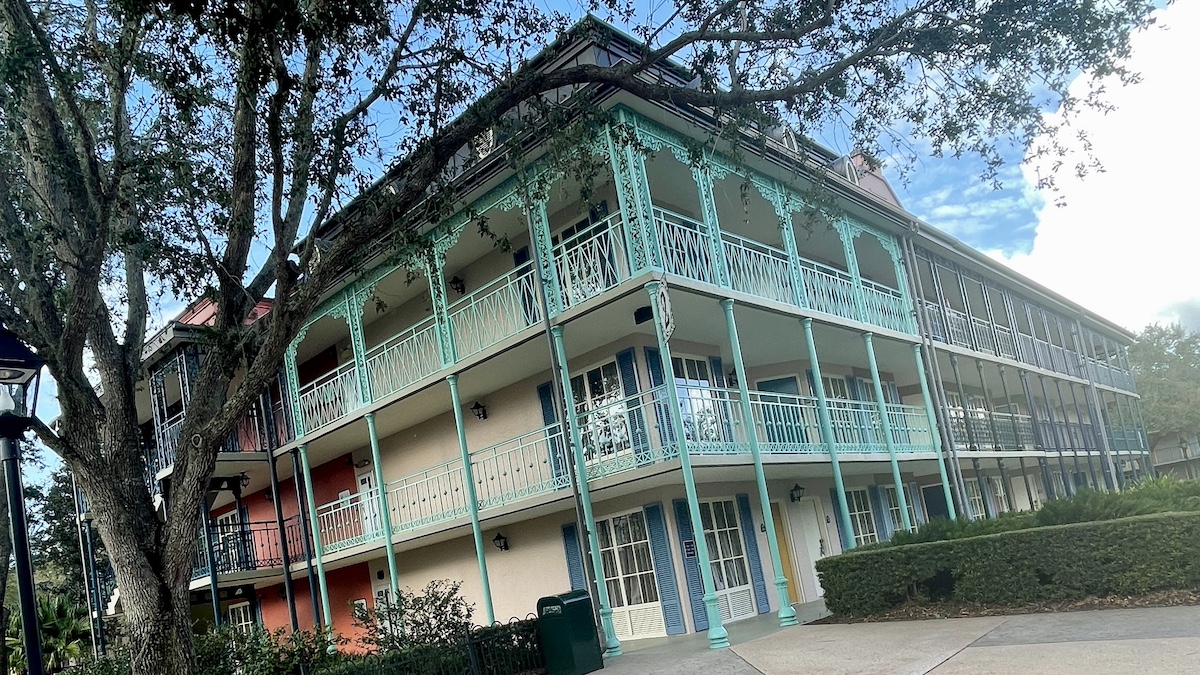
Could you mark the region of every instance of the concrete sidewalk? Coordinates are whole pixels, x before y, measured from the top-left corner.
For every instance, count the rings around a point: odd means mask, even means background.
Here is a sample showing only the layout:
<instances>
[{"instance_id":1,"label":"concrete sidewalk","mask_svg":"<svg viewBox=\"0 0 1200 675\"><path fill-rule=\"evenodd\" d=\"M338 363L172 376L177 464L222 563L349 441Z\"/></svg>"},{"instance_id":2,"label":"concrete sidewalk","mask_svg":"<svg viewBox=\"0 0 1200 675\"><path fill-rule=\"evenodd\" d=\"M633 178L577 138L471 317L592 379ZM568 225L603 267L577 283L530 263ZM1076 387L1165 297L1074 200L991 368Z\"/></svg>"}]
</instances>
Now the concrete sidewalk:
<instances>
[{"instance_id":1,"label":"concrete sidewalk","mask_svg":"<svg viewBox=\"0 0 1200 675\"><path fill-rule=\"evenodd\" d=\"M805 625L780 630L770 616L733 624L728 628L733 646L728 650L708 651L703 635L650 643L629 642L626 655L609 660L604 671L610 675L653 673L688 675L791 675L795 673L941 675L1001 673L1041 673L1103 675L1133 673L1200 673L1200 607L1172 607L863 624ZM801 611L802 620L813 620L822 608L808 607Z\"/></svg>"}]
</instances>

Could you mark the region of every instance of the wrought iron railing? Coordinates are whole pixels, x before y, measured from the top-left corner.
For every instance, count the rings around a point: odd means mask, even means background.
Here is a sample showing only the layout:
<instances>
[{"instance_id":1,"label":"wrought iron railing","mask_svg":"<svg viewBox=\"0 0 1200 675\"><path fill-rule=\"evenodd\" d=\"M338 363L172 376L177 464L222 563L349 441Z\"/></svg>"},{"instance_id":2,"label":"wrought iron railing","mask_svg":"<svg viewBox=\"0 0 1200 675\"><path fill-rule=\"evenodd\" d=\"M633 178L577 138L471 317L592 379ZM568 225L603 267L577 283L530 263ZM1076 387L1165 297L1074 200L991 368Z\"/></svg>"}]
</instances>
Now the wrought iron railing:
<instances>
[{"instance_id":1,"label":"wrought iron railing","mask_svg":"<svg viewBox=\"0 0 1200 675\"><path fill-rule=\"evenodd\" d=\"M759 297L789 304L795 304L797 295L792 282L791 267L786 252L728 232L721 233L731 289Z\"/></svg>"},{"instance_id":2,"label":"wrought iron railing","mask_svg":"<svg viewBox=\"0 0 1200 675\"><path fill-rule=\"evenodd\" d=\"M537 324L542 320L541 307L537 297L532 267L511 271L486 284L450 305L448 311L457 359L462 359L481 352L529 327Z\"/></svg>"},{"instance_id":3,"label":"wrought iron railing","mask_svg":"<svg viewBox=\"0 0 1200 675\"><path fill-rule=\"evenodd\" d=\"M1005 326L995 324L993 326L996 337L997 354L1001 356L1012 359L1017 359L1017 349L1016 342L1011 329Z\"/></svg>"},{"instance_id":4,"label":"wrought iron railing","mask_svg":"<svg viewBox=\"0 0 1200 675\"><path fill-rule=\"evenodd\" d=\"M357 370L353 361L344 364L326 373L300 388L298 397L301 419L306 433L338 420L351 412L360 405L360 397L358 391Z\"/></svg>"},{"instance_id":5,"label":"wrought iron railing","mask_svg":"<svg viewBox=\"0 0 1200 675\"><path fill-rule=\"evenodd\" d=\"M800 264L808 306L812 309L846 318L856 318L858 314L852 277L848 274L833 267L801 258Z\"/></svg>"},{"instance_id":6,"label":"wrought iron railing","mask_svg":"<svg viewBox=\"0 0 1200 675\"><path fill-rule=\"evenodd\" d=\"M402 651L361 656L349 656L344 670L336 671L364 675L400 675L404 674L439 675L536 675L546 672L546 664L535 617L524 619L513 619L507 623L496 623L486 627L475 627L463 632L462 637L447 636L451 641L442 644L413 647Z\"/></svg>"},{"instance_id":7,"label":"wrought iron railing","mask_svg":"<svg viewBox=\"0 0 1200 675\"><path fill-rule=\"evenodd\" d=\"M331 553L381 538L384 531L377 488L347 495L317 508L317 522L323 549Z\"/></svg>"},{"instance_id":8,"label":"wrought iron railing","mask_svg":"<svg viewBox=\"0 0 1200 675\"><path fill-rule=\"evenodd\" d=\"M397 532L405 532L467 515L470 511L461 459L455 459L421 472L409 475L387 484L387 497L393 530Z\"/></svg>"},{"instance_id":9,"label":"wrought iron railing","mask_svg":"<svg viewBox=\"0 0 1200 675\"><path fill-rule=\"evenodd\" d=\"M663 268L669 273L712 284L718 284L717 267L710 241L710 234L706 226L700 222L655 206L653 211L657 244L661 252Z\"/></svg>"},{"instance_id":10,"label":"wrought iron railing","mask_svg":"<svg viewBox=\"0 0 1200 675\"><path fill-rule=\"evenodd\" d=\"M489 447L471 454L472 471L476 486L476 496L480 510L501 506L534 496L570 487L565 441L558 424L548 426Z\"/></svg>"},{"instance_id":11,"label":"wrought iron railing","mask_svg":"<svg viewBox=\"0 0 1200 675\"><path fill-rule=\"evenodd\" d=\"M219 522L211 524L212 557L218 575L234 573L282 569L284 542L275 521L255 522ZM298 516L294 516L284 521L288 557L293 562L305 560ZM210 576L209 553L202 532L197 545L193 568L193 580Z\"/></svg>"},{"instance_id":12,"label":"wrought iron railing","mask_svg":"<svg viewBox=\"0 0 1200 675\"><path fill-rule=\"evenodd\" d=\"M396 392L438 371L442 366L442 358L438 338L435 318L430 316L375 347L368 350L366 362L372 397L377 400Z\"/></svg>"},{"instance_id":13,"label":"wrought iron railing","mask_svg":"<svg viewBox=\"0 0 1200 675\"><path fill-rule=\"evenodd\" d=\"M678 455L675 430L670 417L670 405L664 385L623 398L616 398L577 412L577 420L588 480L592 480L655 463Z\"/></svg>"},{"instance_id":14,"label":"wrought iron railing","mask_svg":"<svg viewBox=\"0 0 1200 675\"><path fill-rule=\"evenodd\" d=\"M561 296L560 301L563 309L573 307L597 296L628 278L630 269L624 246L623 232L624 222L621 211L617 211L598 223L593 224L558 243L553 249L553 253Z\"/></svg>"},{"instance_id":15,"label":"wrought iron railing","mask_svg":"<svg viewBox=\"0 0 1200 675\"><path fill-rule=\"evenodd\" d=\"M897 290L863 277L862 282L866 315L863 320L869 323L889 328L898 332L911 333L914 329L911 313L911 308Z\"/></svg>"}]
</instances>

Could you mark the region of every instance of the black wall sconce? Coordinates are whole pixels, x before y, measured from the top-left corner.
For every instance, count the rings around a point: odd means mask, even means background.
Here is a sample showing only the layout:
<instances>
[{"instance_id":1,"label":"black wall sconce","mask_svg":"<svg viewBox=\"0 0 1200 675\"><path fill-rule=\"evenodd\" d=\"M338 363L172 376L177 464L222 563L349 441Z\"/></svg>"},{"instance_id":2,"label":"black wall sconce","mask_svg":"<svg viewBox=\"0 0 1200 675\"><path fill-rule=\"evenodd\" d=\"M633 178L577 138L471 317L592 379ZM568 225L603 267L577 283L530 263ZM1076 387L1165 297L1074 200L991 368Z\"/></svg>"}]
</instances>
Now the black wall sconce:
<instances>
[{"instance_id":1,"label":"black wall sconce","mask_svg":"<svg viewBox=\"0 0 1200 675\"><path fill-rule=\"evenodd\" d=\"M794 503L800 501L803 497L805 492L805 488L796 483L789 492L790 501Z\"/></svg>"},{"instance_id":2,"label":"black wall sconce","mask_svg":"<svg viewBox=\"0 0 1200 675\"><path fill-rule=\"evenodd\" d=\"M486 407L477 401L469 408L469 409L478 420L485 420L488 418Z\"/></svg>"},{"instance_id":3,"label":"black wall sconce","mask_svg":"<svg viewBox=\"0 0 1200 675\"><path fill-rule=\"evenodd\" d=\"M465 280L455 274L448 282L449 288L461 296L466 293L466 289Z\"/></svg>"},{"instance_id":4,"label":"black wall sconce","mask_svg":"<svg viewBox=\"0 0 1200 675\"><path fill-rule=\"evenodd\" d=\"M492 541L495 546L501 551L505 551L509 550L509 546L507 538L501 533L497 533L497 534Z\"/></svg>"}]
</instances>

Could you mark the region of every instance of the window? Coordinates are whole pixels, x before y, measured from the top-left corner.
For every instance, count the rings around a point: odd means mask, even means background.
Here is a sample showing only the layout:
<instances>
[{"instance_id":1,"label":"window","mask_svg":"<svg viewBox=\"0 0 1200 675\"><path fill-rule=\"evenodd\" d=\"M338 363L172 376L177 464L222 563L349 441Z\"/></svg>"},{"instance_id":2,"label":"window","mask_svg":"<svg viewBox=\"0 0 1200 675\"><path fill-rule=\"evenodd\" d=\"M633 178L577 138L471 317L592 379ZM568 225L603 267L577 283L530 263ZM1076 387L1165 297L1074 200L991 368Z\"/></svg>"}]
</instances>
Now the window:
<instances>
[{"instance_id":1,"label":"window","mask_svg":"<svg viewBox=\"0 0 1200 675\"><path fill-rule=\"evenodd\" d=\"M615 608L659 602L659 598L644 513L639 510L626 515L616 516L608 520L597 521L596 525L605 580L611 606Z\"/></svg>"},{"instance_id":2,"label":"window","mask_svg":"<svg viewBox=\"0 0 1200 675\"><path fill-rule=\"evenodd\" d=\"M853 535L856 546L877 542L878 538L869 498L866 488L856 490L848 490L846 494L851 522L853 529Z\"/></svg>"},{"instance_id":3,"label":"window","mask_svg":"<svg viewBox=\"0 0 1200 675\"><path fill-rule=\"evenodd\" d=\"M979 484L978 479L972 478L970 479L965 479L966 492L971 511L972 518L975 520L985 519L986 515L983 494Z\"/></svg>"},{"instance_id":4,"label":"window","mask_svg":"<svg viewBox=\"0 0 1200 675\"><path fill-rule=\"evenodd\" d=\"M236 630L244 634L249 634L253 632L256 624L254 616L251 610L250 603L247 601L229 605L227 611L227 622Z\"/></svg>"},{"instance_id":5,"label":"window","mask_svg":"<svg viewBox=\"0 0 1200 675\"><path fill-rule=\"evenodd\" d=\"M822 381L826 397L832 399L850 400L849 390L846 380L841 377L822 375ZM812 395L816 395L815 390Z\"/></svg>"},{"instance_id":6,"label":"window","mask_svg":"<svg viewBox=\"0 0 1200 675\"><path fill-rule=\"evenodd\" d=\"M672 357L673 376L680 400L686 437L687 441L723 441L726 437L727 420L719 401L723 396L720 390L714 389L714 382L707 360L693 357Z\"/></svg>"},{"instance_id":7,"label":"window","mask_svg":"<svg viewBox=\"0 0 1200 675\"><path fill-rule=\"evenodd\" d=\"M571 382L584 450L585 460L590 463L604 459L631 448L630 441L630 432L625 405L620 403L624 396L624 388L616 362L610 361L572 378Z\"/></svg>"},{"instance_id":8,"label":"window","mask_svg":"<svg viewBox=\"0 0 1200 675\"><path fill-rule=\"evenodd\" d=\"M901 516L900 506L896 490L894 486L884 486L885 499L888 509L893 531L903 531L903 520ZM914 501L914 495L907 485L903 485L907 502L907 509L910 523L915 527L917 523Z\"/></svg>"},{"instance_id":9,"label":"window","mask_svg":"<svg viewBox=\"0 0 1200 675\"><path fill-rule=\"evenodd\" d=\"M700 504L701 519L709 553L715 588L719 591L749 585L749 578L734 503L728 500Z\"/></svg>"},{"instance_id":10,"label":"window","mask_svg":"<svg viewBox=\"0 0 1200 675\"><path fill-rule=\"evenodd\" d=\"M998 512L1008 512L1007 503L1006 487L1002 479L989 481L992 492L993 501ZM1086 486L1086 475L1084 478Z\"/></svg>"}]
</instances>

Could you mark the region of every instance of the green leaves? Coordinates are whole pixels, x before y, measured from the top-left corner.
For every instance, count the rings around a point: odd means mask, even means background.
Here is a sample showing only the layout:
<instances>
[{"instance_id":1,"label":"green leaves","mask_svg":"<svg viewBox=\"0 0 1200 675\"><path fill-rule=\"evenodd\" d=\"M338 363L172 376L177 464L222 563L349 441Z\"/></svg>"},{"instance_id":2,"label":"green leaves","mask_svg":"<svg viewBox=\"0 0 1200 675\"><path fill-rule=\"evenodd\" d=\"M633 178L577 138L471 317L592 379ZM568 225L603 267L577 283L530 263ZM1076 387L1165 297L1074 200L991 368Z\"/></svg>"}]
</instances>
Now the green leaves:
<instances>
[{"instance_id":1,"label":"green leaves","mask_svg":"<svg viewBox=\"0 0 1200 675\"><path fill-rule=\"evenodd\" d=\"M1129 357L1138 390L1142 398L1142 409L1147 430L1153 441L1165 435L1177 434L1187 436L1200 432L1200 333L1189 331L1179 324L1147 326L1129 350Z\"/></svg>"}]
</instances>

